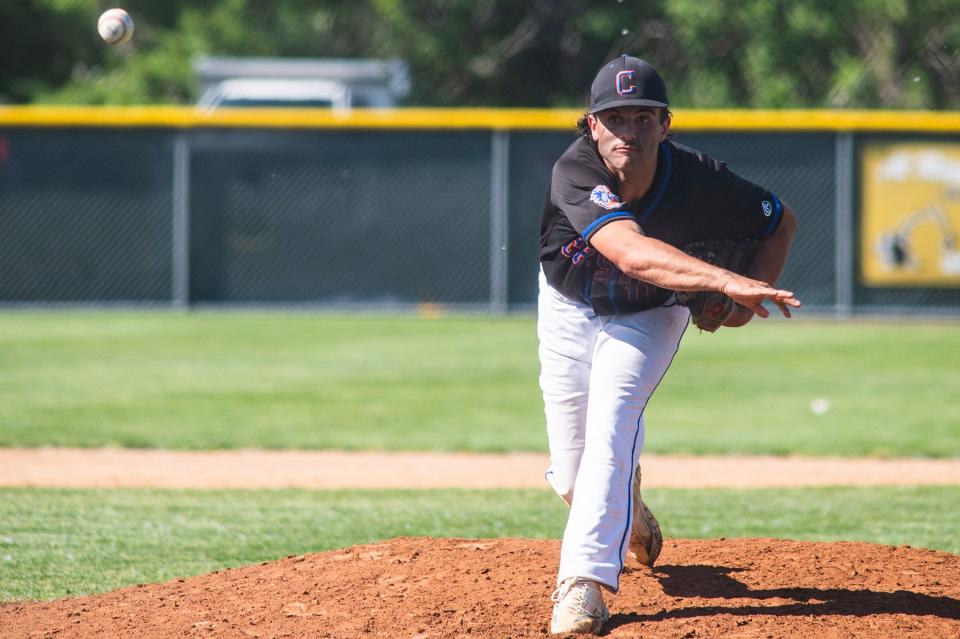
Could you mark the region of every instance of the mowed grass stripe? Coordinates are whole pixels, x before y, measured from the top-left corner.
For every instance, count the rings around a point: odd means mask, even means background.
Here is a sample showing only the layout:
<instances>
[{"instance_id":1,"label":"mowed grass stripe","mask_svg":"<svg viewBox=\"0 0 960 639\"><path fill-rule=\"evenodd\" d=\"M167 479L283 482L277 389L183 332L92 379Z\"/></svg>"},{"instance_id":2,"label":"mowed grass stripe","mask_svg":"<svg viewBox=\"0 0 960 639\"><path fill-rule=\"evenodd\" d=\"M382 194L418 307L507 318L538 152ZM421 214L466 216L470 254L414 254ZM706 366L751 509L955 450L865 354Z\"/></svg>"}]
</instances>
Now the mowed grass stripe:
<instances>
[{"instance_id":1,"label":"mowed grass stripe","mask_svg":"<svg viewBox=\"0 0 960 639\"><path fill-rule=\"evenodd\" d=\"M8 312L0 315L0 446L110 446L185 449L252 448L520 451L545 451L542 401L539 396L536 327L533 317L491 317L341 316L281 313ZM759 320L742 329L703 334L689 329L673 366L647 409L647 451L664 453L797 454L827 456L960 456L960 366L960 322L822 322Z\"/></svg>"},{"instance_id":2,"label":"mowed grass stripe","mask_svg":"<svg viewBox=\"0 0 960 639\"><path fill-rule=\"evenodd\" d=\"M315 491L287 490L230 491L1 489L0 494L0 600L43 599L111 590L125 585L156 582L305 553L404 536L491 538L495 537L560 538L568 510L559 498L547 490ZM930 548L959 553L960 545L960 487L836 488L777 490L710 490L662 489L647 491L645 497L658 517L668 538L769 537L825 541L852 540Z\"/></svg>"}]
</instances>

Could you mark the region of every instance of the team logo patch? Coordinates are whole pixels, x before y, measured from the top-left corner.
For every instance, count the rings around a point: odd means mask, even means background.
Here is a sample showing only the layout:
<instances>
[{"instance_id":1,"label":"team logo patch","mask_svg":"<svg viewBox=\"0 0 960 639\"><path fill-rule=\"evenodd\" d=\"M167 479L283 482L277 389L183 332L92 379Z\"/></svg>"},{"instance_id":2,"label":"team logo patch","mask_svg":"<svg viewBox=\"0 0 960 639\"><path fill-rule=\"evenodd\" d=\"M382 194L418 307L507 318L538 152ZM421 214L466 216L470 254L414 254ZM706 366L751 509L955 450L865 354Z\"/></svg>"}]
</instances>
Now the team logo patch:
<instances>
[{"instance_id":1,"label":"team logo patch","mask_svg":"<svg viewBox=\"0 0 960 639\"><path fill-rule=\"evenodd\" d=\"M590 194L590 200L596 204L606 209L614 209L621 206L621 200L616 194L612 193L608 187L604 185L597 185Z\"/></svg>"},{"instance_id":2,"label":"team logo patch","mask_svg":"<svg viewBox=\"0 0 960 639\"><path fill-rule=\"evenodd\" d=\"M773 206L771 202L767 200L763 200L761 205L764 216L768 217L772 215L773 210Z\"/></svg>"}]
</instances>

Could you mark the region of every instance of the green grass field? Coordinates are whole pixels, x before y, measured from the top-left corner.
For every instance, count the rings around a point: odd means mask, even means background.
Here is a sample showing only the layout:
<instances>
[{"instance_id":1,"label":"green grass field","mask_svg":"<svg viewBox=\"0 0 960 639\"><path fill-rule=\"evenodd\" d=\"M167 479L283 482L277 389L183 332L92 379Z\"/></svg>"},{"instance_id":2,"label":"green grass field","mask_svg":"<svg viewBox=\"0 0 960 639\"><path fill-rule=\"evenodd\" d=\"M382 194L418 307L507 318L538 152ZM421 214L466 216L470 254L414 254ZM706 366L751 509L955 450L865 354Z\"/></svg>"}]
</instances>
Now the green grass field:
<instances>
[{"instance_id":1,"label":"green grass field","mask_svg":"<svg viewBox=\"0 0 960 639\"><path fill-rule=\"evenodd\" d=\"M0 446L109 446L199 449L243 447L502 451L546 449L538 387L535 322L532 318L373 316L353 317L305 314L255 313L12 312L0 314ZM647 411L647 452L803 454L807 455L960 456L960 322L916 323L772 321L710 335L689 330L680 352ZM812 400L828 399L831 410L819 416L810 411Z\"/></svg>"},{"instance_id":2,"label":"green grass field","mask_svg":"<svg viewBox=\"0 0 960 639\"><path fill-rule=\"evenodd\" d=\"M545 450L542 408L538 390L535 321L530 317L356 317L279 313L12 312L0 314L0 446L111 446L205 449L248 447L482 451ZM559 538L567 510L549 491L187 491L0 489L0 600L43 599L94 592L399 536ZM960 322L923 323L790 321L758 322L745 329L704 336L689 330L682 349L648 409L647 451L669 452L960 457ZM759 536L814 540L859 540L960 552L960 486L773 490L655 490L645 494L670 536L685 538ZM810 411L813 400L829 400L830 410L819 416Z\"/></svg>"},{"instance_id":3,"label":"green grass field","mask_svg":"<svg viewBox=\"0 0 960 639\"><path fill-rule=\"evenodd\" d=\"M0 489L0 600L43 599L110 590L126 585L156 582L305 553L404 536L560 538L568 509L549 491L180 491ZM960 551L960 487L904 487L900 488L828 488L785 490L652 490L644 494L670 538L771 537L823 541L852 540Z\"/></svg>"}]
</instances>

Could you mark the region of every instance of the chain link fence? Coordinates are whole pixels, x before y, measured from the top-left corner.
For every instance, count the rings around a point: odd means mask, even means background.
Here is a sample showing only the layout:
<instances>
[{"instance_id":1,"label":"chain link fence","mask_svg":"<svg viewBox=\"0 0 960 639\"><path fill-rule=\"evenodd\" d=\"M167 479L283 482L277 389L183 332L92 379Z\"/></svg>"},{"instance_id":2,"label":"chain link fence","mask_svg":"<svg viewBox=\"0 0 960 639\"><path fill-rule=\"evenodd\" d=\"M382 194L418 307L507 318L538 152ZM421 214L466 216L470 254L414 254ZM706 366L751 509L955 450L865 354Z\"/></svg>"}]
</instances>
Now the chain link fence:
<instances>
[{"instance_id":1,"label":"chain link fence","mask_svg":"<svg viewBox=\"0 0 960 639\"><path fill-rule=\"evenodd\" d=\"M490 295L490 135L478 132L449 135L426 131L395 133L381 131L325 132L206 132L191 137L190 299L198 303L321 303L331 305L383 305L438 304L458 306L487 305Z\"/></svg>"},{"instance_id":2,"label":"chain link fence","mask_svg":"<svg viewBox=\"0 0 960 639\"><path fill-rule=\"evenodd\" d=\"M551 164L573 139L573 132L560 130L302 129L215 128L169 129L0 127L0 303L7 305L304 305L327 308L406 309L435 307L496 312L533 309L536 296L538 226ZM956 135L892 135L821 132L738 132L678 130L674 139L726 160L736 172L773 190L797 211L802 226L781 284L797 291L809 310L833 313L882 312L956 313L960 306L960 283L954 280L871 282L863 277L863 152L879 143L960 146ZM945 165L948 178L960 163Z\"/></svg>"},{"instance_id":3,"label":"chain link fence","mask_svg":"<svg viewBox=\"0 0 960 639\"><path fill-rule=\"evenodd\" d=\"M18 129L0 132L0 300L9 303L139 303L169 303L171 298L171 179L173 166L170 135L122 130Z\"/></svg>"}]
</instances>

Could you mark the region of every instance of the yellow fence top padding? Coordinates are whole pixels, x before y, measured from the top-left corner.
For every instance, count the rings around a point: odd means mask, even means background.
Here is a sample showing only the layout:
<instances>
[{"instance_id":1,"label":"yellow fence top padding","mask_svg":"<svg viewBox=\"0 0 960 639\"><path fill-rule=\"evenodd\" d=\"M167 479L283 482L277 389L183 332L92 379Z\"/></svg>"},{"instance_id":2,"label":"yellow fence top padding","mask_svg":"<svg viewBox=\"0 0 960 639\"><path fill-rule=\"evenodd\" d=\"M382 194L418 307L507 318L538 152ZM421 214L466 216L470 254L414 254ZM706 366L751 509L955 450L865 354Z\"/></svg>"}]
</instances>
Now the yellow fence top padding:
<instances>
[{"instance_id":1,"label":"yellow fence top padding","mask_svg":"<svg viewBox=\"0 0 960 639\"><path fill-rule=\"evenodd\" d=\"M331 109L253 108L223 108L207 111L188 106L0 106L0 127L150 127L183 129L218 127L238 128L395 129L570 130L583 111L572 109L414 108L380 109L357 109L342 113ZM960 112L853 110L812 110L798 109L776 110L688 110L680 108L674 112L673 129L687 131L823 131L960 132Z\"/></svg>"}]
</instances>

